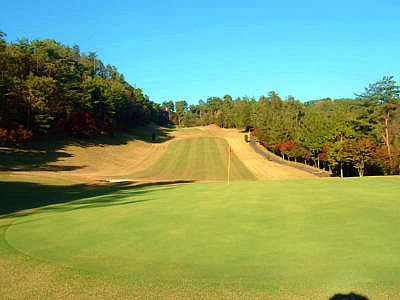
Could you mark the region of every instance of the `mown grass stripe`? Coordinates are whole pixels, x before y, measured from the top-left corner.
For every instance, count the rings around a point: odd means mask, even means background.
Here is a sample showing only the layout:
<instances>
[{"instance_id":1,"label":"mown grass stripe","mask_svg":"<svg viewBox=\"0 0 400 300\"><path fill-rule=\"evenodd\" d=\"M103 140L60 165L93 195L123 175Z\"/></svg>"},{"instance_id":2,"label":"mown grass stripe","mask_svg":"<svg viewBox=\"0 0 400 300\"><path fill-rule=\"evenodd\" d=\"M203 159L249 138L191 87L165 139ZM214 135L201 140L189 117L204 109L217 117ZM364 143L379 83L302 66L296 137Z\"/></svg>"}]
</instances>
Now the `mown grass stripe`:
<instances>
[{"instance_id":1,"label":"mown grass stripe","mask_svg":"<svg viewBox=\"0 0 400 300\"><path fill-rule=\"evenodd\" d=\"M183 139L171 142L166 152L153 166L142 172L135 173L131 176L142 178L150 178L168 180L196 180L219 181L227 181L227 174L228 144L224 139L213 137L198 137L194 138ZM254 180L255 178L252 174L234 154L232 157L232 181Z\"/></svg>"}]
</instances>

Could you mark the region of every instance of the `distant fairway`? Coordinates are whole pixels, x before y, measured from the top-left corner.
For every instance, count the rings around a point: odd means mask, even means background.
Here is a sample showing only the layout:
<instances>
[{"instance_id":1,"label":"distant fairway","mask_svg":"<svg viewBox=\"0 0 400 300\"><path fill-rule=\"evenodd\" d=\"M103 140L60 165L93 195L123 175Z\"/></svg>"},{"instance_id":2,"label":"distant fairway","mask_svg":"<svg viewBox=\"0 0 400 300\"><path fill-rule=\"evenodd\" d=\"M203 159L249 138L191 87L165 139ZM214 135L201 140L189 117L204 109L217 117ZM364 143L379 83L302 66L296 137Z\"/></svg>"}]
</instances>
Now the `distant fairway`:
<instances>
[{"instance_id":1,"label":"distant fairway","mask_svg":"<svg viewBox=\"0 0 400 300\"><path fill-rule=\"evenodd\" d=\"M173 141L168 145L168 149L156 163L144 171L131 174L131 176L138 178L148 178L166 180L192 180L215 181L227 181L228 144L225 139L216 137L194 137ZM231 181L237 181L256 180L256 178L233 153L231 163Z\"/></svg>"},{"instance_id":2,"label":"distant fairway","mask_svg":"<svg viewBox=\"0 0 400 300\"><path fill-rule=\"evenodd\" d=\"M36 143L24 150L4 147L0 149L0 171L11 171L32 176L60 178L76 182L93 183L103 182L109 180L130 180L138 182L149 181L199 181L206 182L227 180L228 143L233 147L231 181L269 180L316 178L312 174L289 167L280 165L269 161L254 151L244 140L244 134L236 129L223 129L212 125L195 128L168 128L152 126L141 127L129 132L120 132L112 137L98 137L86 140L68 139L57 139L50 141ZM156 140L151 143L151 133L156 133Z\"/></svg>"},{"instance_id":3,"label":"distant fairway","mask_svg":"<svg viewBox=\"0 0 400 300\"><path fill-rule=\"evenodd\" d=\"M283 299L303 296L307 299L325 299L337 292L357 291L374 299L400 294L400 182L399 178L354 178L342 180L338 179L238 182L229 186L225 183L211 183L142 188L127 188L86 198L77 193L82 189L87 196L87 187L59 187L59 195L77 195L78 200L50 206L36 213L18 218L6 231L5 238L9 244L29 256L41 259L51 264L103 275L107 278L119 278L155 287L164 285L178 289L191 286L205 292L204 288L228 288L248 296L254 293ZM46 198L56 194L48 187L30 196ZM14 183L15 191L30 188L26 183ZM18 198L12 191L2 191L3 195ZM211 142L193 140L190 148L194 143Z\"/></svg>"}]
</instances>

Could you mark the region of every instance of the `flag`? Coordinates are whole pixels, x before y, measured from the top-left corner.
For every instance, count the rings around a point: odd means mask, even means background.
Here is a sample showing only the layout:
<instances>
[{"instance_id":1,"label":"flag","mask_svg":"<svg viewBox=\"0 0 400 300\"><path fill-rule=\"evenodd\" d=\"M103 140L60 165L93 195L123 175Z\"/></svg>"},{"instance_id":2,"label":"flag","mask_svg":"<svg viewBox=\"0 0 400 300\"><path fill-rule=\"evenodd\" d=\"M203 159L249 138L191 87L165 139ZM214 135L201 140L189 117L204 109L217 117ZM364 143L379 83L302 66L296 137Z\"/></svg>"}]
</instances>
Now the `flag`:
<instances>
[{"instance_id":1,"label":"flag","mask_svg":"<svg viewBox=\"0 0 400 300\"><path fill-rule=\"evenodd\" d=\"M230 153L232 153L232 149L230 145L229 144L228 151Z\"/></svg>"}]
</instances>

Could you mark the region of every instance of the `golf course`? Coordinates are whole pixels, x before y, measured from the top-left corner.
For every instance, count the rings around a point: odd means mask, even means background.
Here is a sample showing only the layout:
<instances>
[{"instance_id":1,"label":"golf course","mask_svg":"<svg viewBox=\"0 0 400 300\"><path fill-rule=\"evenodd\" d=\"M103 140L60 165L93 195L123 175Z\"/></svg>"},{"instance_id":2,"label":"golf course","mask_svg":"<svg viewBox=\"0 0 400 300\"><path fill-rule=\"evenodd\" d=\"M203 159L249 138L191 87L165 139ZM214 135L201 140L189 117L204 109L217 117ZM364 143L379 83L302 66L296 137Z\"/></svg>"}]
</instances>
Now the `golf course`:
<instances>
[{"instance_id":1,"label":"golf course","mask_svg":"<svg viewBox=\"0 0 400 300\"><path fill-rule=\"evenodd\" d=\"M9 298L72 298L91 299L97 298L174 299L178 298L275 299L328 299L336 294L353 292L371 299L395 299L400 297L400 239L398 234L400 206L400 177L318 178L310 173L269 161L253 151L239 130L207 126L189 129L175 128L159 128L156 142L150 142L144 131L137 130L114 138L120 142L94 141L83 145L71 140L58 147L52 145L33 147L22 152L3 148L8 164L2 163L0 175L1 206L0 211L0 291ZM40 163L29 159L32 152L53 157ZM230 166L230 184L226 183L228 163ZM229 158L229 145L234 150Z\"/></svg>"}]
</instances>

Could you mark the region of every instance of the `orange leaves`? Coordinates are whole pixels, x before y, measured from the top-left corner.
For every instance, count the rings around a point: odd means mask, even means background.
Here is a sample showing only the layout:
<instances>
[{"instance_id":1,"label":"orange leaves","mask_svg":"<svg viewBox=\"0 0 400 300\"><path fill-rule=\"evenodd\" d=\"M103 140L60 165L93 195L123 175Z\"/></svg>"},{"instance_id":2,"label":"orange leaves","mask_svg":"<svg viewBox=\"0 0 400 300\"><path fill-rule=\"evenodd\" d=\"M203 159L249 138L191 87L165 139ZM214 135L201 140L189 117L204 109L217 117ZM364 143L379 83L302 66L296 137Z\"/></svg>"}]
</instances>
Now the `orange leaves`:
<instances>
[{"instance_id":1,"label":"orange leaves","mask_svg":"<svg viewBox=\"0 0 400 300\"><path fill-rule=\"evenodd\" d=\"M320 161L328 161L328 155L329 147L328 147L324 144L323 143L321 150L321 152L317 155L319 156L317 156Z\"/></svg>"},{"instance_id":2,"label":"orange leaves","mask_svg":"<svg viewBox=\"0 0 400 300\"><path fill-rule=\"evenodd\" d=\"M31 139L33 135L31 130L26 129L24 126L20 125L17 129L13 129L7 130L9 129L0 128L0 143L1 145L10 144L15 145L19 145Z\"/></svg>"}]
</instances>

